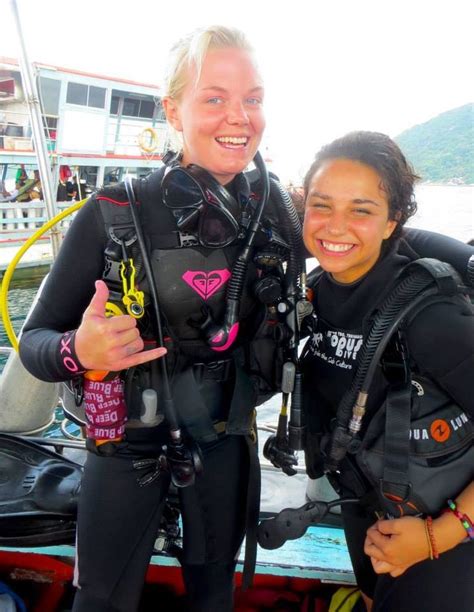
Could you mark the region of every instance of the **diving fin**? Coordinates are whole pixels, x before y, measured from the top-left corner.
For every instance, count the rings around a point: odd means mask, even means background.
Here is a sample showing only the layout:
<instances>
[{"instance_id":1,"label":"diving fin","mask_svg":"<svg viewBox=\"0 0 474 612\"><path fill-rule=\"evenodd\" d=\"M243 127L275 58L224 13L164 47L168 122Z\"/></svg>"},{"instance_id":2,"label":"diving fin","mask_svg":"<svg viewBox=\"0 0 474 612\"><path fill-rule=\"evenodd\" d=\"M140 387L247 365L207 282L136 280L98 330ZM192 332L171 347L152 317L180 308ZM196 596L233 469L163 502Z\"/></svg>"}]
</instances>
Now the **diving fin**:
<instances>
[{"instance_id":1,"label":"diving fin","mask_svg":"<svg viewBox=\"0 0 474 612\"><path fill-rule=\"evenodd\" d=\"M33 546L74 542L76 511L82 475L82 467L59 454L49 450L36 443L15 435L0 433L0 545L13 546Z\"/></svg>"}]
</instances>

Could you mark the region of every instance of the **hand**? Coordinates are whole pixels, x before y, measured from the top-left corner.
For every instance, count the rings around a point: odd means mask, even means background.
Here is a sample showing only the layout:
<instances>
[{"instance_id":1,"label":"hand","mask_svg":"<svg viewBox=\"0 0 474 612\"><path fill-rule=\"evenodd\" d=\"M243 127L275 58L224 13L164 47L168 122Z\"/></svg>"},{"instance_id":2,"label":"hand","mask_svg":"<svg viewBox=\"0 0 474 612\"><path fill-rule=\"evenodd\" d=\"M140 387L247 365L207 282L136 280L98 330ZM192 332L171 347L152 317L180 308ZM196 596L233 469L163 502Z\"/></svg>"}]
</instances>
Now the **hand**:
<instances>
[{"instance_id":1,"label":"hand","mask_svg":"<svg viewBox=\"0 0 474 612\"><path fill-rule=\"evenodd\" d=\"M105 309L109 296L109 290L104 281L100 280L95 283L96 290L85 312L75 337L75 348L77 356L83 367L89 370L120 371L161 357L166 353L166 348L159 348L143 351L144 344L137 327L136 319L128 315L105 317Z\"/></svg>"},{"instance_id":2,"label":"hand","mask_svg":"<svg viewBox=\"0 0 474 612\"><path fill-rule=\"evenodd\" d=\"M401 575L411 566L429 557L429 548L426 536L424 523L422 519L414 517L403 517L398 519L386 520L380 520L368 529L364 546L364 551L371 559L372 564L376 573L389 573L394 577Z\"/></svg>"}]
</instances>

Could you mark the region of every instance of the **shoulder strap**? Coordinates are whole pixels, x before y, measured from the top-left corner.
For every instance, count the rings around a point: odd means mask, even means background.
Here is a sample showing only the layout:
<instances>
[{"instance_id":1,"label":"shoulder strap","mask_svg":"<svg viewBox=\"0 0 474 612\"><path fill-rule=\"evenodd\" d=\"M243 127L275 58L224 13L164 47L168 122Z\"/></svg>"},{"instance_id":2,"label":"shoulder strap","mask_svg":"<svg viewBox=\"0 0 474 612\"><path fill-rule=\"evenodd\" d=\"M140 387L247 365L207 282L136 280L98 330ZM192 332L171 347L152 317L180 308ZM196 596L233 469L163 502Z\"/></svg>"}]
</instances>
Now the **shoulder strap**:
<instances>
[{"instance_id":1,"label":"shoulder strap","mask_svg":"<svg viewBox=\"0 0 474 612\"><path fill-rule=\"evenodd\" d=\"M365 412L365 408L374 376L388 342L403 322L410 320L418 313L434 301L445 300L464 293L466 289L456 271L448 264L435 260L423 258L409 263L401 272L394 287L373 312L370 327L365 339L355 374L350 387L344 395L337 409L337 425L331 443L326 465L328 470L337 471L341 462L360 429Z\"/></svg>"},{"instance_id":2,"label":"shoulder strap","mask_svg":"<svg viewBox=\"0 0 474 612\"><path fill-rule=\"evenodd\" d=\"M404 502L408 499L410 492L409 467L410 426L411 420L411 376L407 381L398 385L390 385L386 400L384 449L383 462L383 475L380 485L380 493L391 501Z\"/></svg>"},{"instance_id":3,"label":"shoulder strap","mask_svg":"<svg viewBox=\"0 0 474 612\"><path fill-rule=\"evenodd\" d=\"M409 500L411 491L411 484L409 478L410 425L411 421L411 376L408 363L409 359L403 338L399 338L399 342L393 344L392 348L401 352L400 360L406 367L406 375L404 381L397 384L390 384L386 400L384 453L383 462L383 474L380 484L380 494L391 502L403 504ZM418 301L414 300L395 331L399 333L402 327L406 328L417 315L427 307L435 303L450 301L461 292L461 279L455 270L448 264L432 259L425 258L410 263L404 269L403 274L411 274L418 266L429 272L435 281L440 293L427 296L424 300ZM403 347L399 347L402 341Z\"/></svg>"},{"instance_id":4,"label":"shoulder strap","mask_svg":"<svg viewBox=\"0 0 474 612\"><path fill-rule=\"evenodd\" d=\"M321 279L324 272L324 270L319 266L315 267L312 271L308 273L307 278L307 284L308 288L313 289L315 289L319 283Z\"/></svg>"}]
</instances>

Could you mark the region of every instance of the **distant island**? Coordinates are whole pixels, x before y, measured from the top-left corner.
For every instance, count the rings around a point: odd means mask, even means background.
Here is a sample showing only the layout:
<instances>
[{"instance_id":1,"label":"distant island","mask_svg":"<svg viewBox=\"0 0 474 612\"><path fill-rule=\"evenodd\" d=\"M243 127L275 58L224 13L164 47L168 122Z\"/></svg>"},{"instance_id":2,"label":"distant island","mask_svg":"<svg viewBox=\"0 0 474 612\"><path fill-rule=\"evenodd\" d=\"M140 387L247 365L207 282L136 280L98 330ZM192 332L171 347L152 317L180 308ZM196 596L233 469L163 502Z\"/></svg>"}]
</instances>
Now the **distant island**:
<instances>
[{"instance_id":1,"label":"distant island","mask_svg":"<svg viewBox=\"0 0 474 612\"><path fill-rule=\"evenodd\" d=\"M474 184L474 104L470 103L458 108L443 113L426 122L406 130L395 138L402 150L424 182L452 184Z\"/></svg>"}]
</instances>

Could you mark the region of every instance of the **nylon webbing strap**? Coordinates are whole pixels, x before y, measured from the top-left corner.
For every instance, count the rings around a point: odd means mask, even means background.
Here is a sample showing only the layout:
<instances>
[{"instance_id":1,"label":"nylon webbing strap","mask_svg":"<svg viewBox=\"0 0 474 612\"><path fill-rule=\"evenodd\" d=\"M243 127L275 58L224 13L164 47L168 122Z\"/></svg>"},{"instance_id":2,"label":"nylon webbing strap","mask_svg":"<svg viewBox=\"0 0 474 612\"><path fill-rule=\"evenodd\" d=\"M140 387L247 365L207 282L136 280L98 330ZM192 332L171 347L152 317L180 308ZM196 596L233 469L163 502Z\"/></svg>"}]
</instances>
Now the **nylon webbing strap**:
<instances>
[{"instance_id":1,"label":"nylon webbing strap","mask_svg":"<svg viewBox=\"0 0 474 612\"><path fill-rule=\"evenodd\" d=\"M387 398L385 421L384 466L383 472L382 493L391 493L405 499L409 492L409 481L408 477L409 463L409 447L411 404L411 379L401 385L390 387Z\"/></svg>"},{"instance_id":2,"label":"nylon webbing strap","mask_svg":"<svg viewBox=\"0 0 474 612\"><path fill-rule=\"evenodd\" d=\"M249 452L249 473L247 493L246 522L246 531L245 554L242 583L242 587L244 590L251 587L255 570L257 554L257 530L259 518L259 514L261 483L261 474L256 442L250 436L246 436Z\"/></svg>"}]
</instances>

